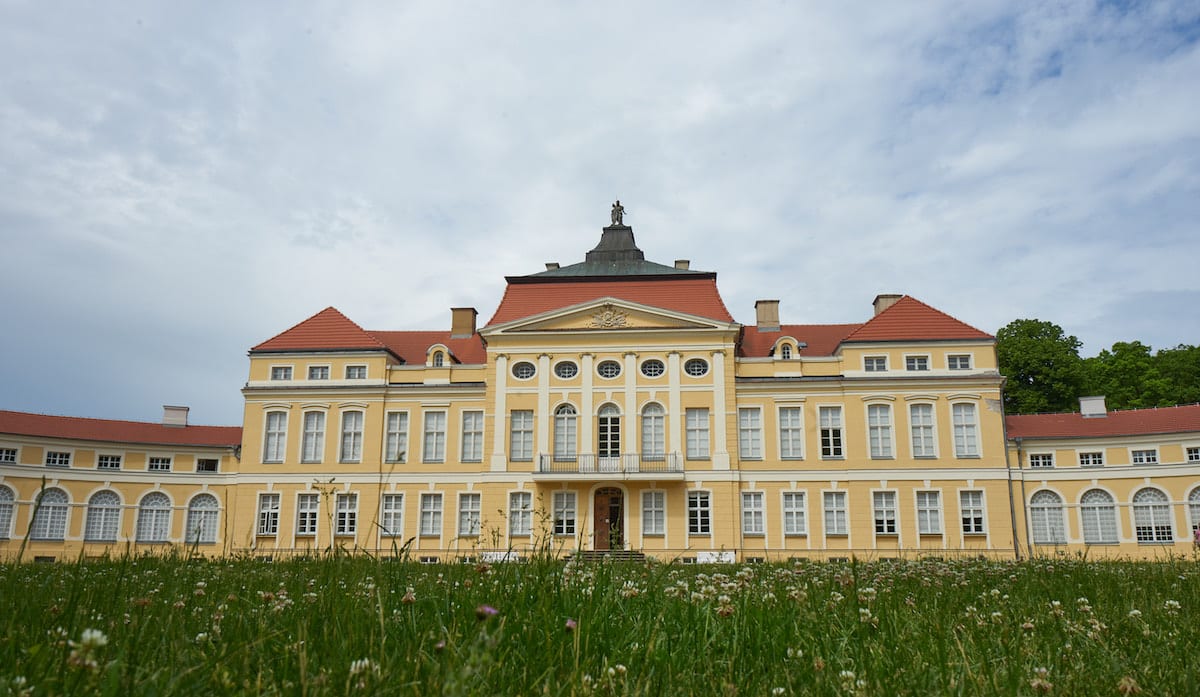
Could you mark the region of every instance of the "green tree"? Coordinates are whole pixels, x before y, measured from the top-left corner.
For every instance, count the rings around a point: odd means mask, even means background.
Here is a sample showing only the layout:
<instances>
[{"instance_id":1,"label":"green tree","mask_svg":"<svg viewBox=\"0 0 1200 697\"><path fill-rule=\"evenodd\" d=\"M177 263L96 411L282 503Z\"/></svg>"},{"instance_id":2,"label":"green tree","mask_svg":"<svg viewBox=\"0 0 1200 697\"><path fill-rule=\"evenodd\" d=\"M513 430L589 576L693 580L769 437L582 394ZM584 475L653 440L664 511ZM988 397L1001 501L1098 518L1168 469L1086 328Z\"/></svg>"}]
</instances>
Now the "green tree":
<instances>
[{"instance_id":1,"label":"green tree","mask_svg":"<svg viewBox=\"0 0 1200 697\"><path fill-rule=\"evenodd\" d=\"M1084 379L1083 362L1079 355L1080 341L1075 336L1067 335L1061 327L1053 323L1034 319L1018 319L1004 326L996 333L996 347L1000 371L1007 379L1005 390L1005 407L1008 413L1026 414L1077 410Z\"/></svg>"},{"instance_id":2,"label":"green tree","mask_svg":"<svg viewBox=\"0 0 1200 697\"><path fill-rule=\"evenodd\" d=\"M1171 404L1183 404L1200 403L1200 346L1180 345L1170 349L1161 349L1156 353L1154 361L1160 375L1171 385Z\"/></svg>"},{"instance_id":3,"label":"green tree","mask_svg":"<svg viewBox=\"0 0 1200 697\"><path fill-rule=\"evenodd\" d=\"M1086 391L1090 394L1105 395L1107 407L1111 409L1132 409L1174 405L1171 382L1161 375L1150 347L1137 341L1114 343L1111 349L1102 350L1096 357L1084 359Z\"/></svg>"}]
</instances>

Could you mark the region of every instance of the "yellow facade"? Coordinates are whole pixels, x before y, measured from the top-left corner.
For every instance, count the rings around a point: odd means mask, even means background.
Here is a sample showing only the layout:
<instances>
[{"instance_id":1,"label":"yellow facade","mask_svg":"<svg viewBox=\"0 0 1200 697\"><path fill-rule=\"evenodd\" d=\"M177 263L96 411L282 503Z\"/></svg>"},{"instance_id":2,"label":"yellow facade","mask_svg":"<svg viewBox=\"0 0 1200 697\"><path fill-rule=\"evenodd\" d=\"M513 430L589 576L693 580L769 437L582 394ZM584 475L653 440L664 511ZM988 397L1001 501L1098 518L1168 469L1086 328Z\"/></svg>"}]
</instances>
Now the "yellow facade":
<instances>
[{"instance_id":1,"label":"yellow facade","mask_svg":"<svg viewBox=\"0 0 1200 697\"><path fill-rule=\"evenodd\" d=\"M278 557L332 549L433 560L514 558L534 553L629 552L666 560L711 561L983 555L998 558L1064 552L1143 557L1186 552L1200 512L1200 462L1188 460L1200 441L1200 432L1139 438L1007 440L993 338L912 299L879 295L874 310L855 325L780 325L777 301L761 301L754 326L732 321L715 291L715 275L643 262L628 228L613 226L584 264L513 280L492 322L477 330L474 310L454 309L450 332L366 332L331 308L251 350L241 433L228 444L156 446L119 439L84 440L0 431L0 555L32 558L175 550ZM1138 540L1133 499L1146 486L1162 490L1172 517L1170 539ZM1096 543L1084 525L1082 495L1098 488L1112 495L1116 538ZM65 522L33 521L39 491L65 492ZM1093 449L1104 453L1104 467L1066 466ZM1133 452L1152 442L1158 464L1129 464ZM1030 469L1029 454L1051 454L1060 466ZM1048 512L1041 491L1055 491L1063 504ZM108 509L92 503L101 490L118 495ZM103 454L120 456L120 469L98 467ZM64 467L48 454L70 451ZM708 283L714 301L696 301ZM150 469L165 457L171 470Z\"/></svg>"}]
</instances>

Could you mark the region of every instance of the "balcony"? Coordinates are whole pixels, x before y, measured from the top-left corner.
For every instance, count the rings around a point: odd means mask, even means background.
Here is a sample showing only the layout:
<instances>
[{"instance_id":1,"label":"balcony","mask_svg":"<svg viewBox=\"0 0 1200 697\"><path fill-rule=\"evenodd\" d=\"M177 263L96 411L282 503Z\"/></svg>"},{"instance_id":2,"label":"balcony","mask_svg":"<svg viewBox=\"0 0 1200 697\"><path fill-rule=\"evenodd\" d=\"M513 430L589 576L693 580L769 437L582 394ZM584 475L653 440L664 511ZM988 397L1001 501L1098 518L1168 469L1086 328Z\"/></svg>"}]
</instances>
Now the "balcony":
<instances>
[{"instance_id":1,"label":"balcony","mask_svg":"<svg viewBox=\"0 0 1200 697\"><path fill-rule=\"evenodd\" d=\"M682 480L684 474L683 459L680 453L650 454L627 453L613 456L603 456L592 454L563 455L559 454L539 454L534 478L542 480L571 480L644 479L663 479Z\"/></svg>"}]
</instances>

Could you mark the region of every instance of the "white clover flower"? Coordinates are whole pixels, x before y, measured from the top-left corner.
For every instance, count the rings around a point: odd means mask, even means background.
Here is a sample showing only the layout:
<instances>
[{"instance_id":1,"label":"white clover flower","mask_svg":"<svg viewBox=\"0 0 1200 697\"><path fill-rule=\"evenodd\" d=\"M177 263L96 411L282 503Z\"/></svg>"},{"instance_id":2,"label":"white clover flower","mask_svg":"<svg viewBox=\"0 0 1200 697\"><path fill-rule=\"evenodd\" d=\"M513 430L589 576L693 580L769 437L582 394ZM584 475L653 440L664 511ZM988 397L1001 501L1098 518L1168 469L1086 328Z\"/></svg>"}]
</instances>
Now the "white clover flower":
<instances>
[{"instance_id":1,"label":"white clover flower","mask_svg":"<svg viewBox=\"0 0 1200 697\"><path fill-rule=\"evenodd\" d=\"M357 676L366 673L379 673L379 667L372 659L364 658L353 661L350 666L350 676Z\"/></svg>"},{"instance_id":2,"label":"white clover flower","mask_svg":"<svg viewBox=\"0 0 1200 697\"><path fill-rule=\"evenodd\" d=\"M107 645L108 641L107 637L101 630L88 628L84 630L81 635L80 642L81 647L89 650L99 648Z\"/></svg>"}]
</instances>

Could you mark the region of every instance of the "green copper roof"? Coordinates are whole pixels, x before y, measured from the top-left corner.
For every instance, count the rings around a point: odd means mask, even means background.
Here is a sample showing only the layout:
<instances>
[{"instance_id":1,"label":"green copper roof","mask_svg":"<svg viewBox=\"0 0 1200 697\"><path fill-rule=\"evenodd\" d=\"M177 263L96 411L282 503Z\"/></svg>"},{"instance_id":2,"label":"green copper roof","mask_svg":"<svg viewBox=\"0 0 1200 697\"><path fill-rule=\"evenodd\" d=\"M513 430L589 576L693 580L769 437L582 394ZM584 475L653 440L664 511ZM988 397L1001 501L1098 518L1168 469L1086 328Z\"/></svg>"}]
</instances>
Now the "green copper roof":
<instances>
[{"instance_id":1,"label":"green copper roof","mask_svg":"<svg viewBox=\"0 0 1200 697\"><path fill-rule=\"evenodd\" d=\"M631 227L621 225L604 227L600 243L587 253L585 261L529 275L524 278L621 276L706 275L706 272L683 269L647 261L642 251L636 245Z\"/></svg>"}]
</instances>

